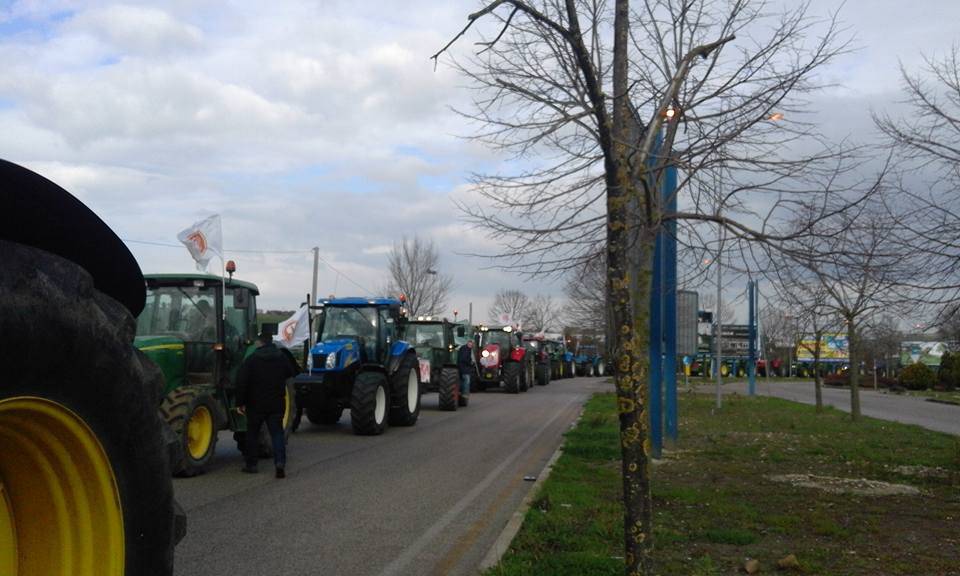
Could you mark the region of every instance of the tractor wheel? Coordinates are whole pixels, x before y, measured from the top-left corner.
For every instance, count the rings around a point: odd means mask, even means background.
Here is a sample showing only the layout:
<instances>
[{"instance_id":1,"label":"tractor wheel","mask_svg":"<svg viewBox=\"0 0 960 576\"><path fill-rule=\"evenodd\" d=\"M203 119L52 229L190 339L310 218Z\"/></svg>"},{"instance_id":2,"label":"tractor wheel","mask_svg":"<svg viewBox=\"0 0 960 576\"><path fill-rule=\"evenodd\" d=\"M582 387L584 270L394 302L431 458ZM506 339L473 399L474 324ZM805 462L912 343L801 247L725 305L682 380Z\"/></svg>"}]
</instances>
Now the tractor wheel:
<instances>
[{"instance_id":1,"label":"tractor wheel","mask_svg":"<svg viewBox=\"0 0 960 576\"><path fill-rule=\"evenodd\" d=\"M317 408L312 407L307 409L307 417L312 424L326 426L334 425L338 423L342 416L343 408L337 405L332 407L328 406Z\"/></svg>"},{"instance_id":2,"label":"tractor wheel","mask_svg":"<svg viewBox=\"0 0 960 576\"><path fill-rule=\"evenodd\" d=\"M389 408L389 404L386 378L382 373L369 371L358 374L353 385L351 401L351 420L354 433L358 435L377 435L383 433L388 426L387 415Z\"/></svg>"},{"instance_id":3,"label":"tractor wheel","mask_svg":"<svg viewBox=\"0 0 960 576\"><path fill-rule=\"evenodd\" d=\"M176 461L171 462L171 469L176 476L191 477L202 473L208 462L212 459L215 449L219 427L216 416L217 410L215 401L211 396L192 387L182 387L172 391L164 398L160 408L160 414L177 436L181 445Z\"/></svg>"},{"instance_id":4,"label":"tractor wheel","mask_svg":"<svg viewBox=\"0 0 960 576\"><path fill-rule=\"evenodd\" d=\"M722 377L726 377L730 375L730 370L729 365L725 364L721 364L720 367L720 373Z\"/></svg>"},{"instance_id":5,"label":"tractor wheel","mask_svg":"<svg viewBox=\"0 0 960 576\"><path fill-rule=\"evenodd\" d=\"M458 407L460 394L459 390L460 386L458 369L454 367L446 367L441 370L439 389L439 409L445 411L456 411Z\"/></svg>"},{"instance_id":6,"label":"tractor wheel","mask_svg":"<svg viewBox=\"0 0 960 576\"><path fill-rule=\"evenodd\" d=\"M531 372L529 363L524 359L520 376L519 392L527 392L533 384L533 378Z\"/></svg>"},{"instance_id":7,"label":"tractor wheel","mask_svg":"<svg viewBox=\"0 0 960 576\"><path fill-rule=\"evenodd\" d=\"M173 569L173 546L186 527L174 501L168 451L176 445L164 443L164 425L158 413L164 383L159 369L133 347L136 320L120 303L97 290L90 275L76 264L47 252L0 239L0 346L3 350L4 374L0 385L0 574L41 574L170 576Z\"/></svg>"},{"instance_id":8,"label":"tractor wheel","mask_svg":"<svg viewBox=\"0 0 960 576\"><path fill-rule=\"evenodd\" d=\"M549 371L547 366L543 364L537 364L535 371L535 380L536 384L540 386L544 386L548 384L550 375Z\"/></svg>"},{"instance_id":9,"label":"tractor wheel","mask_svg":"<svg viewBox=\"0 0 960 576\"><path fill-rule=\"evenodd\" d=\"M515 394L520 392L521 369L520 364L516 362L506 362L503 366L503 373L504 385L506 392Z\"/></svg>"},{"instance_id":10,"label":"tractor wheel","mask_svg":"<svg viewBox=\"0 0 960 576\"><path fill-rule=\"evenodd\" d=\"M419 363L415 355L407 354L401 361L400 366L391 380L391 407L389 416L390 424L397 426L411 426L415 424L419 416L421 401L419 367Z\"/></svg>"},{"instance_id":11,"label":"tractor wheel","mask_svg":"<svg viewBox=\"0 0 960 576\"><path fill-rule=\"evenodd\" d=\"M596 369L596 376L601 377L605 376L605 363L602 359L597 362Z\"/></svg>"},{"instance_id":12,"label":"tractor wheel","mask_svg":"<svg viewBox=\"0 0 960 576\"><path fill-rule=\"evenodd\" d=\"M571 361L569 364L569 369L567 375L568 378L573 378L577 376L577 367L575 363L576 362Z\"/></svg>"}]
</instances>

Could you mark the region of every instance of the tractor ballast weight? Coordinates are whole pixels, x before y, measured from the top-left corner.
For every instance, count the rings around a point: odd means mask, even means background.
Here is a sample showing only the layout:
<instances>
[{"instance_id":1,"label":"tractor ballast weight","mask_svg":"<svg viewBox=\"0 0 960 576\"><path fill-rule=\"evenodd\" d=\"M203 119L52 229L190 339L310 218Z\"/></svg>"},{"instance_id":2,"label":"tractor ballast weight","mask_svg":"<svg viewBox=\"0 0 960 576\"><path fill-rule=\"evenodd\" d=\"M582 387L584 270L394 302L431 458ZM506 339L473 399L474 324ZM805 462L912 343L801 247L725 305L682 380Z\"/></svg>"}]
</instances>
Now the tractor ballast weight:
<instances>
[{"instance_id":1,"label":"tractor ballast weight","mask_svg":"<svg viewBox=\"0 0 960 576\"><path fill-rule=\"evenodd\" d=\"M528 354L522 342L522 334L512 326L497 326L491 327L482 325L477 329L475 346L479 375L477 386L479 390L501 386L509 393L525 392L533 385L535 377L535 362L532 354Z\"/></svg>"},{"instance_id":2,"label":"tractor ballast weight","mask_svg":"<svg viewBox=\"0 0 960 576\"><path fill-rule=\"evenodd\" d=\"M318 324L316 339L308 358L308 372L297 376L295 383L298 404L313 424L332 425L338 422L344 409L350 409L353 432L359 435L379 435L390 425L411 426L417 422L420 410L420 367L415 349L402 339L406 313L400 300L389 298L332 298L320 300L316 307Z\"/></svg>"},{"instance_id":3,"label":"tractor ballast weight","mask_svg":"<svg viewBox=\"0 0 960 576\"><path fill-rule=\"evenodd\" d=\"M444 319L420 316L404 323L404 339L414 347L422 365L421 376L428 376L423 383L423 392L437 392L439 396L438 403L441 410L454 411L461 405L466 405L467 397L460 398L460 380L457 364L458 338L466 338L466 326L462 324L455 324Z\"/></svg>"},{"instance_id":4,"label":"tractor ballast weight","mask_svg":"<svg viewBox=\"0 0 960 576\"><path fill-rule=\"evenodd\" d=\"M254 284L231 278L226 280L213 274L145 274L147 292L145 308L138 318L135 345L161 368L165 381L161 414L179 438L182 449L171 467L176 476L191 476L201 473L214 456L219 430L230 430L239 449L243 450L247 419L237 411L236 377L243 360L252 353L257 332L256 298L260 293ZM286 438L290 436L295 406L292 378L288 383L283 421ZM265 427L260 430L259 457L271 456L272 446ZM292 364L297 364L288 350L282 349Z\"/></svg>"},{"instance_id":5,"label":"tractor ballast weight","mask_svg":"<svg viewBox=\"0 0 960 576\"><path fill-rule=\"evenodd\" d=\"M156 366L133 347L135 317L144 306L144 283L138 264L120 239L92 211L59 186L26 168L0 160L0 325L5 372L0 387L0 574L39 575L69 573L78 576L171 576L173 569L173 547L186 531L186 518L174 500L167 453L176 449L172 435L158 416L163 378Z\"/></svg>"}]
</instances>

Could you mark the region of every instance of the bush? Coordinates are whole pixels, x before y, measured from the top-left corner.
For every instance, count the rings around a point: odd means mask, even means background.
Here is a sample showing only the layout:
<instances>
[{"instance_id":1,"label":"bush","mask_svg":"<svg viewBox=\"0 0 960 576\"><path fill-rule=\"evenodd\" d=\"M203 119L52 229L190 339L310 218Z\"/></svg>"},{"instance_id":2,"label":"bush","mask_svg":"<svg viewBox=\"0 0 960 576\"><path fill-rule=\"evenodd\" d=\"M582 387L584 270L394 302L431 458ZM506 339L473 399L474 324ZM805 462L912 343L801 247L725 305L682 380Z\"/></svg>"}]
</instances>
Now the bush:
<instances>
[{"instance_id":1,"label":"bush","mask_svg":"<svg viewBox=\"0 0 960 576\"><path fill-rule=\"evenodd\" d=\"M960 355L952 355L948 352L945 352L942 357L938 377L940 385L946 390L951 391L960 387Z\"/></svg>"},{"instance_id":2,"label":"bush","mask_svg":"<svg viewBox=\"0 0 960 576\"><path fill-rule=\"evenodd\" d=\"M931 388L936 384L937 380L935 373L927 365L920 363L914 363L904 368L901 373L900 378L901 384L906 388L912 390L925 390Z\"/></svg>"}]
</instances>

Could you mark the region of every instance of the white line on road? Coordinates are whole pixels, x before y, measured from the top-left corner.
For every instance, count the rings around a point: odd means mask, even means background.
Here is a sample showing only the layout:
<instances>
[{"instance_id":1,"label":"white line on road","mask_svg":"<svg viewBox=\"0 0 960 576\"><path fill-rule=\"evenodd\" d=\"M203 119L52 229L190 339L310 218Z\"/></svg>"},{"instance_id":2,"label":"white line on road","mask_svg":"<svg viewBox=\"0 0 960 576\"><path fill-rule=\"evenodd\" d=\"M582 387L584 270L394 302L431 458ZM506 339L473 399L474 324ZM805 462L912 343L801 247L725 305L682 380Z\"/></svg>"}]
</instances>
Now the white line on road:
<instances>
[{"instance_id":1,"label":"white line on road","mask_svg":"<svg viewBox=\"0 0 960 576\"><path fill-rule=\"evenodd\" d=\"M558 418L572 405L583 401L582 394L577 397L555 413L538 431L526 440L475 486L461 499L432 525L416 540L411 544L396 558L392 561L380 572L378 576L394 576L398 574L432 541L445 529L495 481L499 478L505 469L510 465Z\"/></svg>"}]
</instances>

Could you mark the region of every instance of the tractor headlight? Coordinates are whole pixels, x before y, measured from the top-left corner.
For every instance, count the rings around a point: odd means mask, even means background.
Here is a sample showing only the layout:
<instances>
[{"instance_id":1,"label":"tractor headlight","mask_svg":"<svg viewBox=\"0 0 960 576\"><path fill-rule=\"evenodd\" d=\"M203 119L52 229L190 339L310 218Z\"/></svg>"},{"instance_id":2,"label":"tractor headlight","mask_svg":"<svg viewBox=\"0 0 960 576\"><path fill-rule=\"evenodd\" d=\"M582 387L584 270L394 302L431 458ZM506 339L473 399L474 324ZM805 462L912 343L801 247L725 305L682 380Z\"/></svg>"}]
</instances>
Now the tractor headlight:
<instances>
[{"instance_id":1,"label":"tractor headlight","mask_svg":"<svg viewBox=\"0 0 960 576\"><path fill-rule=\"evenodd\" d=\"M490 356L490 352L488 350L484 350L481 352L481 356L485 358Z\"/></svg>"},{"instance_id":2,"label":"tractor headlight","mask_svg":"<svg viewBox=\"0 0 960 576\"><path fill-rule=\"evenodd\" d=\"M337 353L330 353L327 357L325 364L325 369L333 369L336 367L337 359Z\"/></svg>"}]
</instances>

